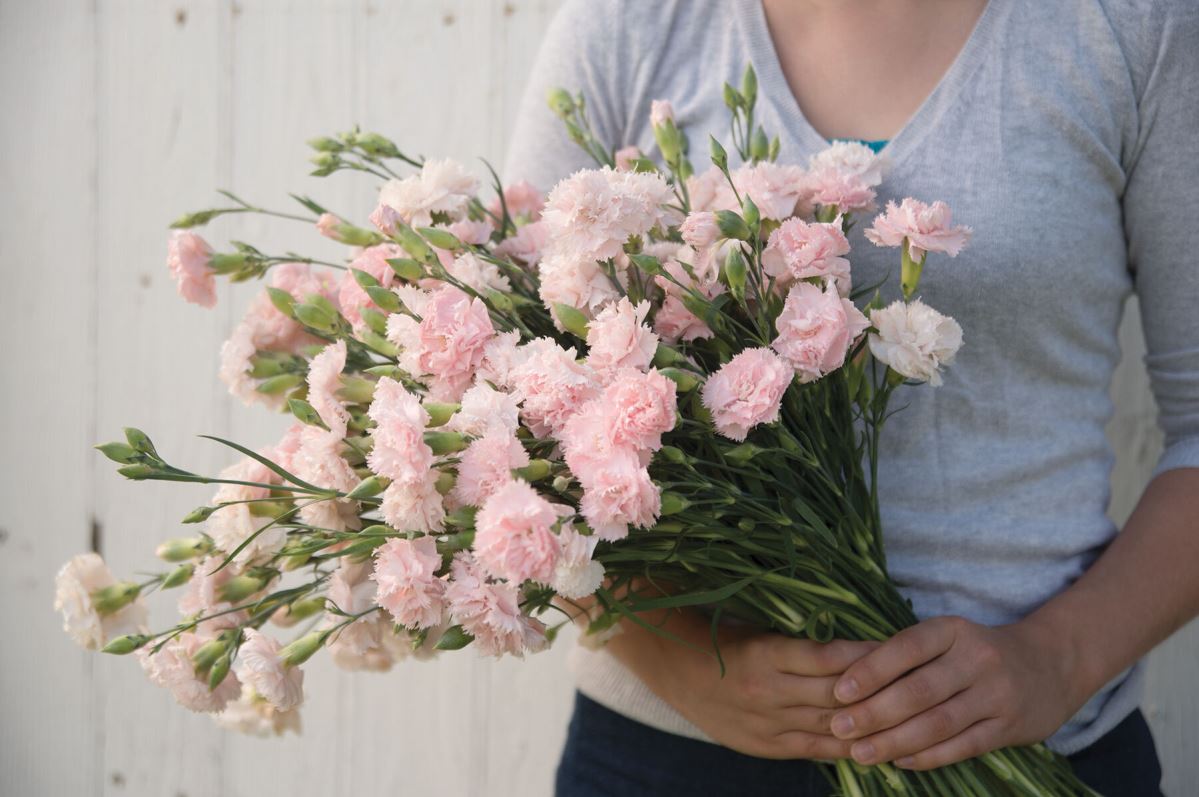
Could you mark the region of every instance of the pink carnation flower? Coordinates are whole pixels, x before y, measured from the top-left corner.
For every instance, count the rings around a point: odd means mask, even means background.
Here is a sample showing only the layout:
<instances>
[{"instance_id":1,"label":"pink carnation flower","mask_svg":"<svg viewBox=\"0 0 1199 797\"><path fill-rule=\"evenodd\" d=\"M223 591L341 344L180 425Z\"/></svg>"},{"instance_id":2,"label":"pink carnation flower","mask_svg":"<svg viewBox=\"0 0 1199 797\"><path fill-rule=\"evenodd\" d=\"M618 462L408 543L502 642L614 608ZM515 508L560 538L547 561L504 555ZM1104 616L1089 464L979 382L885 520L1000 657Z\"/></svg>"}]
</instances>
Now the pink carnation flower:
<instances>
[{"instance_id":1,"label":"pink carnation flower","mask_svg":"<svg viewBox=\"0 0 1199 797\"><path fill-rule=\"evenodd\" d=\"M553 530L562 513L570 513L569 509L553 506L524 481L510 479L484 502L477 515L474 551L479 562L492 577L505 579L516 586L530 579L546 585L551 581L558 556L558 539Z\"/></svg>"},{"instance_id":2,"label":"pink carnation flower","mask_svg":"<svg viewBox=\"0 0 1199 797\"><path fill-rule=\"evenodd\" d=\"M542 258L542 254L550 242L547 228L543 222L537 221L518 227L515 233L502 241L494 249L494 256L520 262L531 268L537 266Z\"/></svg>"},{"instance_id":3,"label":"pink carnation flower","mask_svg":"<svg viewBox=\"0 0 1199 797\"><path fill-rule=\"evenodd\" d=\"M293 472L299 479L323 488L345 493L352 491L361 482L353 469L340 454L343 436L308 425L301 434L301 445L293 463ZM298 515L302 521L312 526L340 531L356 530L361 527L358 503L347 498L325 499L297 498L300 508Z\"/></svg>"},{"instance_id":4,"label":"pink carnation flower","mask_svg":"<svg viewBox=\"0 0 1199 797\"><path fill-rule=\"evenodd\" d=\"M244 630L245 640L239 648L234 665L234 671L241 682L252 688L263 698L278 710L287 711L298 707L303 699L303 673L299 667L286 667L280 657L281 644L253 627Z\"/></svg>"},{"instance_id":5,"label":"pink carnation flower","mask_svg":"<svg viewBox=\"0 0 1199 797\"><path fill-rule=\"evenodd\" d=\"M843 365L851 343L871 324L850 300L842 298L835 292L802 281L793 286L788 294L782 311L776 321L778 334L771 347L789 363L802 383L814 381Z\"/></svg>"},{"instance_id":6,"label":"pink carnation flower","mask_svg":"<svg viewBox=\"0 0 1199 797\"><path fill-rule=\"evenodd\" d=\"M436 627L442 621L446 583L435 575L442 561L436 547L436 541L431 537L425 536L414 539L391 539L377 549L374 558L373 578L378 588L376 602L394 618L396 624L415 629Z\"/></svg>"},{"instance_id":7,"label":"pink carnation flower","mask_svg":"<svg viewBox=\"0 0 1199 797\"><path fill-rule=\"evenodd\" d=\"M448 231L464 243L470 245L484 245L489 241L495 228L489 219L477 220L463 218L448 225Z\"/></svg>"},{"instance_id":8,"label":"pink carnation flower","mask_svg":"<svg viewBox=\"0 0 1199 797\"><path fill-rule=\"evenodd\" d=\"M242 686L237 676L231 673L214 689L209 689L207 673L201 676L196 673L192 657L203 644L210 640L206 636L188 631L183 633L167 644L157 653L151 653L153 644L137 650L137 657L149 680L156 685L168 689L179 704L190 710L198 712L219 712L239 696Z\"/></svg>"},{"instance_id":9,"label":"pink carnation flower","mask_svg":"<svg viewBox=\"0 0 1199 797\"><path fill-rule=\"evenodd\" d=\"M340 237L337 230L338 226L341 224L341 220L334 214L325 212L318 217L316 224L318 231L322 236L338 241Z\"/></svg>"},{"instance_id":10,"label":"pink carnation flower","mask_svg":"<svg viewBox=\"0 0 1199 797\"><path fill-rule=\"evenodd\" d=\"M336 394L341 387L341 373L345 367L347 351L345 341L340 340L327 346L311 360L307 377L308 391L308 400L331 432L339 438L345 438L350 416L342 402Z\"/></svg>"},{"instance_id":11,"label":"pink carnation flower","mask_svg":"<svg viewBox=\"0 0 1199 797\"><path fill-rule=\"evenodd\" d=\"M458 553L451 567L451 579L446 591L450 617L474 638L474 644L482 655L500 656L506 654L518 656L544 649L548 644L543 623L521 612L519 604L520 594L516 585L505 583L488 583L481 567L468 553Z\"/></svg>"},{"instance_id":12,"label":"pink carnation flower","mask_svg":"<svg viewBox=\"0 0 1199 797\"><path fill-rule=\"evenodd\" d=\"M457 401L473 379L475 371L482 362L487 343L496 335L486 305L481 301L450 285L446 285L429 294L423 309L409 308L423 316L419 324L403 314L393 314L389 320L388 336L402 351L400 365L411 373L429 377L430 394L438 400Z\"/></svg>"},{"instance_id":13,"label":"pink carnation flower","mask_svg":"<svg viewBox=\"0 0 1199 797\"><path fill-rule=\"evenodd\" d=\"M350 264L350 268L366 272L376 280L385 288L390 288L395 281L397 275L386 260L406 257L406 253L398 246L393 244L380 244L362 250ZM355 329L360 329L362 322L361 311L366 308L379 309L354 277L353 271L345 271L340 279L338 291L338 302L342 315L354 325Z\"/></svg>"},{"instance_id":14,"label":"pink carnation flower","mask_svg":"<svg viewBox=\"0 0 1199 797\"><path fill-rule=\"evenodd\" d=\"M409 225L418 227L431 225L433 213L443 213L455 221L464 215L470 201L479 190L478 182L463 165L448 159L431 159L426 161L419 173L401 180L395 179L389 180L380 191L378 204L380 208L389 208ZM387 214L377 209L376 213L385 224L377 224L381 229L388 224ZM390 222L394 229L394 219Z\"/></svg>"},{"instance_id":15,"label":"pink carnation flower","mask_svg":"<svg viewBox=\"0 0 1199 797\"><path fill-rule=\"evenodd\" d=\"M431 469L415 481L396 481L386 488L382 496L381 513L388 524L396 529L426 533L435 533L443 530L445 513L442 497L436 488L438 472Z\"/></svg>"},{"instance_id":16,"label":"pink carnation flower","mask_svg":"<svg viewBox=\"0 0 1199 797\"><path fill-rule=\"evenodd\" d=\"M216 300L215 278L210 263L213 251L201 237L189 231L177 230L172 232L168 242L168 266L171 274L176 282L179 295L187 301L208 308L214 307Z\"/></svg>"},{"instance_id":17,"label":"pink carnation flower","mask_svg":"<svg viewBox=\"0 0 1199 797\"><path fill-rule=\"evenodd\" d=\"M394 661L393 648L389 643L394 624L384 613L372 612L357 619L334 633L325 645L338 668L350 670L387 671ZM340 611L348 615L361 614L376 605L376 584L370 577L369 563L356 563L343 559L329 581L328 598ZM345 619L337 615L330 615L327 624L339 624Z\"/></svg>"},{"instance_id":18,"label":"pink carnation flower","mask_svg":"<svg viewBox=\"0 0 1199 797\"><path fill-rule=\"evenodd\" d=\"M644 323L650 308L649 301L642 301L635 306L626 298L622 297L619 301L604 308L590 323L587 336L588 352L587 363L599 374L622 368L646 369L657 351L659 337Z\"/></svg>"},{"instance_id":19,"label":"pink carnation flower","mask_svg":"<svg viewBox=\"0 0 1199 797\"><path fill-rule=\"evenodd\" d=\"M539 296L552 315L559 329L563 328L558 320L555 305L563 304L581 311L587 318L591 318L601 308L621 296L610 277L592 257L547 253L539 263L540 283Z\"/></svg>"},{"instance_id":20,"label":"pink carnation flower","mask_svg":"<svg viewBox=\"0 0 1199 797\"><path fill-rule=\"evenodd\" d=\"M129 633L144 633L147 613L144 603L138 598L116 612L102 614L97 610L92 595L97 591L117 584L116 580L100 555L92 552L74 556L58 572L55 583L56 590L54 607L63 616L63 628L79 646L89 650L98 650L114 637Z\"/></svg>"},{"instance_id":21,"label":"pink carnation flower","mask_svg":"<svg viewBox=\"0 0 1199 797\"><path fill-rule=\"evenodd\" d=\"M534 186L528 182L521 180L504 187L503 196L510 217L521 221L536 222L540 217L544 201L544 195ZM498 218L503 213L498 196L487 209Z\"/></svg>"},{"instance_id":22,"label":"pink carnation flower","mask_svg":"<svg viewBox=\"0 0 1199 797\"><path fill-rule=\"evenodd\" d=\"M622 172L607 167L597 170L583 170L562 181L551 191L543 211L543 218L548 226L553 250L577 260L607 260L621 254L624 243L631 237L645 234L659 224L665 216L664 206L674 200L671 189L662 177L655 173Z\"/></svg>"},{"instance_id":23,"label":"pink carnation flower","mask_svg":"<svg viewBox=\"0 0 1199 797\"><path fill-rule=\"evenodd\" d=\"M807 201L813 204L828 207L836 207L839 214L871 212L875 207L876 192L859 177L834 168L825 168L808 175L806 184L809 193Z\"/></svg>"},{"instance_id":24,"label":"pink carnation flower","mask_svg":"<svg viewBox=\"0 0 1199 797\"><path fill-rule=\"evenodd\" d=\"M673 106L669 100L652 100L651 105L650 119L652 127L657 127L664 124L668 121L673 121L675 116Z\"/></svg>"},{"instance_id":25,"label":"pink carnation flower","mask_svg":"<svg viewBox=\"0 0 1199 797\"><path fill-rule=\"evenodd\" d=\"M464 393L458 410L446 425L447 429L478 437L495 432L503 432L510 435L515 434L519 426L519 410L516 397L508 393L495 390L485 382L478 382Z\"/></svg>"},{"instance_id":26,"label":"pink carnation flower","mask_svg":"<svg viewBox=\"0 0 1199 797\"><path fill-rule=\"evenodd\" d=\"M660 491L633 450L617 448L604 460L593 464L585 479L579 477L584 490L580 505L580 511L597 536L602 540L617 541L627 536L629 526L648 528L656 522L660 509Z\"/></svg>"},{"instance_id":27,"label":"pink carnation flower","mask_svg":"<svg viewBox=\"0 0 1199 797\"><path fill-rule=\"evenodd\" d=\"M793 215L801 200L805 198L809 190L805 178L804 170L798 166L773 163L764 161L754 165L742 166L730 174L742 197L748 195L758 208L763 218L781 221Z\"/></svg>"},{"instance_id":28,"label":"pink carnation flower","mask_svg":"<svg viewBox=\"0 0 1199 797\"><path fill-rule=\"evenodd\" d=\"M446 271L456 280L482 294L486 295L488 291L511 292L511 286L508 279L495 264L481 258L471 252L465 252L452 260L446 267Z\"/></svg>"},{"instance_id":29,"label":"pink carnation flower","mask_svg":"<svg viewBox=\"0 0 1199 797\"><path fill-rule=\"evenodd\" d=\"M642 157L642 153L636 145L630 145L617 150L614 155L615 168L619 171L631 171L633 168L633 163Z\"/></svg>"},{"instance_id":30,"label":"pink carnation flower","mask_svg":"<svg viewBox=\"0 0 1199 797\"><path fill-rule=\"evenodd\" d=\"M943 201L937 201L929 205L909 197L897 205L893 202L888 202L884 213L876 217L871 227L865 231L865 236L878 246L901 246L907 238L911 258L916 261L921 261L927 252L942 252L954 258L969 240L973 230L966 226L951 226L951 210Z\"/></svg>"},{"instance_id":31,"label":"pink carnation flower","mask_svg":"<svg viewBox=\"0 0 1199 797\"><path fill-rule=\"evenodd\" d=\"M458 477L451 495L460 506L479 506L499 490L513 481L512 470L527 466L530 461L528 454L512 432L504 429L494 429L486 435L473 441L462 454L458 468Z\"/></svg>"},{"instance_id":32,"label":"pink carnation flower","mask_svg":"<svg viewBox=\"0 0 1199 797\"><path fill-rule=\"evenodd\" d=\"M245 611L229 612L233 605L219 598L219 591L229 580L241 574L241 568L234 563L219 569L225 557L220 555L205 557L197 563L192 576L177 602L178 611L185 618L193 618L203 615L215 615L199 624L196 631L203 636L215 636L220 630L236 627L249 619Z\"/></svg>"},{"instance_id":33,"label":"pink carnation flower","mask_svg":"<svg viewBox=\"0 0 1199 797\"><path fill-rule=\"evenodd\" d=\"M482 361L476 373L476 380L489 382L501 388L510 388L510 372L522 358L521 349L518 348L521 336L518 330L497 333L484 347Z\"/></svg>"},{"instance_id":34,"label":"pink carnation flower","mask_svg":"<svg viewBox=\"0 0 1199 797\"><path fill-rule=\"evenodd\" d=\"M217 725L225 729L260 738L279 737L290 731L297 734L301 734L301 715L298 709L279 711L261 698L249 686L243 686L240 695L236 700L230 701L224 709L212 717Z\"/></svg>"},{"instance_id":35,"label":"pink carnation flower","mask_svg":"<svg viewBox=\"0 0 1199 797\"><path fill-rule=\"evenodd\" d=\"M684 241L695 250L705 249L715 244L721 237L714 212L709 211L694 211L688 215L680 226L679 231Z\"/></svg>"},{"instance_id":36,"label":"pink carnation flower","mask_svg":"<svg viewBox=\"0 0 1199 797\"><path fill-rule=\"evenodd\" d=\"M825 149L811 156L809 163L809 170L814 173L831 170L859 179L867 188L876 186L883 180L883 172L887 164L886 159L876 153L868 146L859 142L849 141L836 141Z\"/></svg>"},{"instance_id":37,"label":"pink carnation flower","mask_svg":"<svg viewBox=\"0 0 1199 797\"><path fill-rule=\"evenodd\" d=\"M676 419L676 384L654 368L645 373L625 368L617 373L599 400L607 409L612 439L617 445L630 446L638 450L657 451L661 446L661 436L675 427Z\"/></svg>"},{"instance_id":38,"label":"pink carnation flower","mask_svg":"<svg viewBox=\"0 0 1199 797\"><path fill-rule=\"evenodd\" d=\"M777 421L783 394L795 375L791 367L770 349L753 348L744 350L734 357L707 380L702 391L702 403L711 411L716 428L719 433L736 441L743 441L753 426Z\"/></svg>"},{"instance_id":39,"label":"pink carnation flower","mask_svg":"<svg viewBox=\"0 0 1199 797\"><path fill-rule=\"evenodd\" d=\"M368 457L368 465L374 473L388 478L395 482L421 482L432 467L433 454L423 437L429 416L416 397L410 393L399 382L383 376L377 383L372 403L367 414L377 424L372 433L373 445Z\"/></svg>"},{"instance_id":40,"label":"pink carnation flower","mask_svg":"<svg viewBox=\"0 0 1199 797\"><path fill-rule=\"evenodd\" d=\"M585 536L579 533L570 525L563 525L559 532L560 553L551 585L555 592L569 600L580 600L591 595L602 585L605 572L603 565L591 558L599 538L595 535Z\"/></svg>"},{"instance_id":41,"label":"pink carnation flower","mask_svg":"<svg viewBox=\"0 0 1199 797\"><path fill-rule=\"evenodd\" d=\"M808 223L796 217L784 222L772 232L762 255L763 270L780 281L784 286L799 280L816 277L834 281L841 295L847 296L851 287L850 264L843 256L849 253L850 246L838 223Z\"/></svg>"},{"instance_id":42,"label":"pink carnation flower","mask_svg":"<svg viewBox=\"0 0 1199 797\"><path fill-rule=\"evenodd\" d=\"M692 212L700 211L739 210L739 205L726 176L714 166L687 179L687 186L691 201Z\"/></svg>"},{"instance_id":43,"label":"pink carnation flower","mask_svg":"<svg viewBox=\"0 0 1199 797\"><path fill-rule=\"evenodd\" d=\"M537 338L520 347L521 361L510 370L509 378L514 394L522 402L521 416L535 436L542 438L558 430L587 401L599 394L600 384L592 369L577 361L574 349L563 349L550 338Z\"/></svg>"},{"instance_id":44,"label":"pink carnation flower","mask_svg":"<svg viewBox=\"0 0 1199 797\"><path fill-rule=\"evenodd\" d=\"M286 529L277 525L264 529L272 519L254 515L250 510L251 505L241 502L266 498L269 494L269 488L237 484L221 484L213 497L212 504L221 508L211 514L206 524L206 530L218 549L229 554L248 541L247 545L240 551L234 561L241 565L272 556L286 543ZM220 472L220 477L225 479L278 485L282 481L275 473L256 460L247 457Z\"/></svg>"}]
</instances>

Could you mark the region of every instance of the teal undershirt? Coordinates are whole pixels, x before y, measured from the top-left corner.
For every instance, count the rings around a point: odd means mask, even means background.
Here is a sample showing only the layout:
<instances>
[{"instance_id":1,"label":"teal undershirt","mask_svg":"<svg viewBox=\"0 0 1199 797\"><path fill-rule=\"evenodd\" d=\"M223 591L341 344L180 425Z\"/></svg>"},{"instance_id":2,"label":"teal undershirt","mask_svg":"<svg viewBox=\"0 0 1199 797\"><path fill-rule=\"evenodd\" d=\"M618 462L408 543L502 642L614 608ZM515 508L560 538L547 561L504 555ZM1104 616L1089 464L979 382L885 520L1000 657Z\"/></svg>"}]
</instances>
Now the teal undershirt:
<instances>
[{"instance_id":1,"label":"teal undershirt","mask_svg":"<svg viewBox=\"0 0 1199 797\"><path fill-rule=\"evenodd\" d=\"M889 140L876 140L872 141L857 139L834 139L831 141L852 141L863 144L871 149L876 155L885 147Z\"/></svg>"}]
</instances>

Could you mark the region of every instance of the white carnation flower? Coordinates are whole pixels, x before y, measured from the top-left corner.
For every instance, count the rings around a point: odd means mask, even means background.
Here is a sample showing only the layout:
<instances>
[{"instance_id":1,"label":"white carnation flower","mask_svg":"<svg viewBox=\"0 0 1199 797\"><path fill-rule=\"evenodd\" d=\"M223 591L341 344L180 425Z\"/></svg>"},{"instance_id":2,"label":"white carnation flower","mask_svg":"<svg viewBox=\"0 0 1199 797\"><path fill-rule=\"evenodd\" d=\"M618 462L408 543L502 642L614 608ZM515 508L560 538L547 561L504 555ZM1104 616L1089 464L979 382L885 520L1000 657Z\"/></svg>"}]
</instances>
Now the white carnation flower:
<instances>
[{"instance_id":1,"label":"white carnation flower","mask_svg":"<svg viewBox=\"0 0 1199 797\"><path fill-rule=\"evenodd\" d=\"M939 386L942 381L939 371L941 366L950 364L963 341L962 329L954 319L938 312L917 299L909 304L897 301L888 306L871 312L870 321L877 331L869 335L869 347L874 357L905 377Z\"/></svg>"},{"instance_id":2,"label":"white carnation flower","mask_svg":"<svg viewBox=\"0 0 1199 797\"><path fill-rule=\"evenodd\" d=\"M113 638L124 634L144 632L147 615L144 604L138 598L114 612L101 613L95 604L94 596L97 591L117 584L116 580L100 556L95 553L86 553L74 557L61 568L56 578L55 609L62 614L65 630L78 645L90 650L98 650Z\"/></svg>"}]
</instances>

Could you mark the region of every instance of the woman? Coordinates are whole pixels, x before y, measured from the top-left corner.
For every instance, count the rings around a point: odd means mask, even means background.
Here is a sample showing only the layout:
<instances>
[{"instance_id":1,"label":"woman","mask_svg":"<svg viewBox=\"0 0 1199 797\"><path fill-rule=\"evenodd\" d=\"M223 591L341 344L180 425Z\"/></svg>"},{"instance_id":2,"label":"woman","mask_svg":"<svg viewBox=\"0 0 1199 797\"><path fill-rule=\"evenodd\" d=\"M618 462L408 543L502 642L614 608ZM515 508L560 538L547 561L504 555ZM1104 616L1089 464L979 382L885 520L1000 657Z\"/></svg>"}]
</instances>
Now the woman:
<instances>
[{"instance_id":1,"label":"woman","mask_svg":"<svg viewBox=\"0 0 1199 797\"><path fill-rule=\"evenodd\" d=\"M725 630L725 678L710 658L633 626L598 651L576 650L574 668L581 694L558 775L559 794L823 794L827 787L807 759L843 758L933 768L1001 747L1048 739L1101 794L1157 795L1160 773L1151 735L1139 711L1142 656L1199 611L1199 348L1195 138L1199 125L1199 12L1185 2L982 0L689 0L620 3L579 0L563 7L544 42L517 126L507 174L547 187L589 162L568 140L542 100L552 85L582 91L601 140L654 153L649 104L668 97L699 161L709 132L727 140L728 122L718 88L752 62L760 79L759 119L769 134L782 137L782 161L802 163L834 138L873 141L891 166L880 198L944 199L977 232L967 253L928 272L920 286L928 302L962 322L967 344L940 388L912 391L884 437L879 483L890 570L924 622L883 644L810 642ZM1124 300L1134 288L1139 296L1166 449L1145 494L1120 535L1105 515L1113 456L1103 430L1112 410L1107 388L1120 354L1116 334ZM865 243L859 224L852 237L855 283L872 284L893 269L894 253ZM675 611L667 628L704 646L710 633L703 617Z\"/></svg>"}]
</instances>

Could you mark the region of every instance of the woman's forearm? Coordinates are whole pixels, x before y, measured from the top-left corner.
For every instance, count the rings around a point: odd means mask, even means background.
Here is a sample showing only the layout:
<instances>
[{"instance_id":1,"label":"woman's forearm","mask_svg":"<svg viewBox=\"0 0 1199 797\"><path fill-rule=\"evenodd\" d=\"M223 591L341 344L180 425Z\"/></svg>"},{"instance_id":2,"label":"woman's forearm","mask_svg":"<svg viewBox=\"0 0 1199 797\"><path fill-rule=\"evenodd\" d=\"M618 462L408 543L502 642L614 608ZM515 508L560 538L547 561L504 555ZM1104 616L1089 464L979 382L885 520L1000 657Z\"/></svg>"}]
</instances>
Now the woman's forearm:
<instances>
[{"instance_id":1,"label":"woman's forearm","mask_svg":"<svg viewBox=\"0 0 1199 797\"><path fill-rule=\"evenodd\" d=\"M1045 641L1061 651L1061 665L1070 676L1066 681L1078 687L1080 703L1199 613L1199 468L1169 470L1152 480L1125 526L1098 560L1071 586L1029 616L1024 623L1043 632Z\"/></svg>"}]
</instances>

